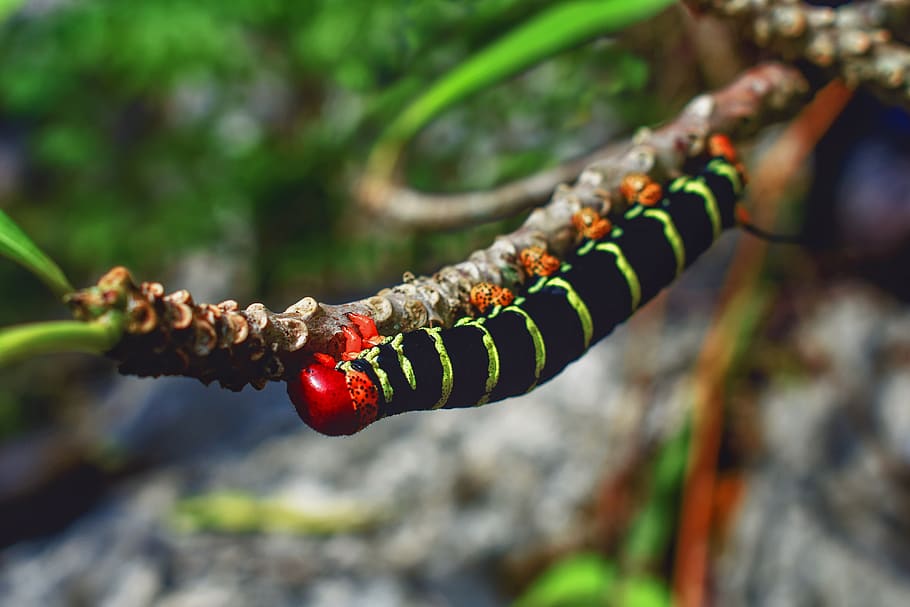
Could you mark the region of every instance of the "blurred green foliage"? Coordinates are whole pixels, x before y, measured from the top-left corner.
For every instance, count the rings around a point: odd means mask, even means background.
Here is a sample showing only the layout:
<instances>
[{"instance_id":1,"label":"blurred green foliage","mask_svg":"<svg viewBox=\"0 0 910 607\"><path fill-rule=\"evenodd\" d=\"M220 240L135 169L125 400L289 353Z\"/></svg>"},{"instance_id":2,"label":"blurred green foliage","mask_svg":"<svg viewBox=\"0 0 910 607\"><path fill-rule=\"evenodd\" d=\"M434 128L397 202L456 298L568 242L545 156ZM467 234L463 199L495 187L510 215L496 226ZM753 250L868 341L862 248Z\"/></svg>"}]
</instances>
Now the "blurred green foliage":
<instances>
[{"instance_id":1,"label":"blurred green foliage","mask_svg":"<svg viewBox=\"0 0 910 607\"><path fill-rule=\"evenodd\" d=\"M493 43L468 57L436 81L416 99L403 109L382 134L370 158L367 170L385 173L391 169L402 145L408 141L429 122L449 107L477 92L491 86L573 46L577 46L595 37L617 32L654 15L671 4L674 0L640 0L636 3L625 0L574 0L569 2L558 3L517 25Z\"/></svg>"},{"instance_id":2,"label":"blurred green foliage","mask_svg":"<svg viewBox=\"0 0 910 607\"><path fill-rule=\"evenodd\" d=\"M342 297L394 280L401 270L428 271L485 243L504 226L491 226L456 235L399 234L368 229L350 208L348 190L377 134L408 101L442 73L552 2L507 0L485 1L257 1L95 0L15 12L0 31L0 187L0 204L81 285L115 264L126 264L141 278L158 278L190 251L222 243L243 242L235 263L250 263L255 297L277 297L276 307L305 294ZM524 76L475 96L432 126L416 141L408 168L411 183L436 191L483 187L539 169L600 142L606 119L635 124L655 117L609 112L606 100L645 109L647 65L614 45L595 42L546 62ZM1 324L36 318L31 302L42 295L19 271L0 263L0 288L17 296L0 303Z\"/></svg>"},{"instance_id":3,"label":"blurred green foliage","mask_svg":"<svg viewBox=\"0 0 910 607\"><path fill-rule=\"evenodd\" d=\"M534 581L528 590L513 603L511 607L668 607L672 604L669 589L660 579L647 575L637 575L623 576L611 561L599 555L591 553L580 553L566 558L555 564Z\"/></svg>"},{"instance_id":4,"label":"blurred green foliage","mask_svg":"<svg viewBox=\"0 0 910 607\"><path fill-rule=\"evenodd\" d=\"M376 139L406 105L440 77L526 19L555 4L552 0L371 0L284 2L276 0L90 0L37 4L0 1L0 51L0 206L80 285L90 283L112 265L128 265L139 279L161 279L192 251L214 250L255 277L247 292L229 293L244 303L252 296L278 309L305 295L340 298L367 293L396 280L401 271L428 272L483 245L519 219L447 234L405 233L373 225L350 206L349 190ZM655 121L673 100L655 99L649 89L651 69L645 59L602 39L550 58L521 76L472 96L438 119L412 143L407 166L407 182L431 192L485 188L533 172L604 143L610 134ZM352 510L328 514L301 512L281 503L237 494L218 494L184 502L177 513L190 529L335 533L375 525L377 514ZM646 575L620 576L613 564L595 555L581 555L560 564L536 583L518 605L668 605L666 587ZM0 438L40 424L59 398L58 382L11 376L0 384ZM48 318L55 302L24 269L0 262L0 325ZM667 505L659 499L636 522L633 545L650 557L664 549L668 531L651 519Z\"/></svg>"},{"instance_id":5,"label":"blurred green foliage","mask_svg":"<svg viewBox=\"0 0 910 607\"><path fill-rule=\"evenodd\" d=\"M265 498L237 491L226 491L205 494L179 501L171 513L170 519L176 528L185 532L246 533L273 533L319 535L347 533L364 531L379 525L387 516L375 507L347 502L339 502L308 509L280 498Z\"/></svg>"},{"instance_id":6,"label":"blurred green foliage","mask_svg":"<svg viewBox=\"0 0 910 607\"><path fill-rule=\"evenodd\" d=\"M36 275L56 296L61 297L73 291L74 287L70 284L58 266L42 252L27 235L11 220L7 214L0 210L0 256L5 257L11 261L16 262Z\"/></svg>"},{"instance_id":7,"label":"blurred green foliage","mask_svg":"<svg viewBox=\"0 0 910 607\"><path fill-rule=\"evenodd\" d=\"M139 280L161 280L170 288L195 287L172 280L182 261L201 251L219 256L243 278L224 294L245 304L255 299L279 309L307 294L332 301L367 294L398 280L404 270L426 274L483 246L522 218L445 234L403 232L360 216L348 192L378 137L404 107L441 76L556 2L549 0L373 0L282 2L275 0L78 0L0 5L0 103L0 207L58 264L77 287L90 284L113 265L127 265ZM475 94L438 118L409 145L406 181L431 192L483 188L528 174L601 145L611 134L656 120L673 101L652 96L651 68L644 59L612 42L598 39L540 63L520 76ZM67 315L29 271L2 260L0 274L0 326ZM24 411L56 410L55 388L44 393L29 389L21 402ZM0 435L24 429L22 418L0 411ZM17 394L19 384L30 386L29 375L2 374L0 381Z\"/></svg>"}]
</instances>

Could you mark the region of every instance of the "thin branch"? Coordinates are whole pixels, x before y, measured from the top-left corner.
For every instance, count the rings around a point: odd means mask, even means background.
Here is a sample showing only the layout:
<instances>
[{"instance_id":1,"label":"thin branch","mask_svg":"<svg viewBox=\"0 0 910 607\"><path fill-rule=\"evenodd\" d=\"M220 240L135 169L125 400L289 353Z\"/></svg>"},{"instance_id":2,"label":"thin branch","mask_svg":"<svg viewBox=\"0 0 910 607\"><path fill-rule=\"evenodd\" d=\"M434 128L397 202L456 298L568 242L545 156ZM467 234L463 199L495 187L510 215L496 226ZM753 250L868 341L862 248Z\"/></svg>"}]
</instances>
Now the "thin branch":
<instances>
[{"instance_id":1,"label":"thin branch","mask_svg":"<svg viewBox=\"0 0 910 607\"><path fill-rule=\"evenodd\" d=\"M697 12L708 12L735 22L744 34L760 46L765 47L787 60L804 59L826 70L833 76L840 77L850 86L862 86L886 101L910 109L910 47L892 40L910 40L910 0L884 0L850 3L837 8L811 6L791 0L764 1L738 0L687 0Z\"/></svg>"},{"instance_id":2,"label":"thin branch","mask_svg":"<svg viewBox=\"0 0 910 607\"><path fill-rule=\"evenodd\" d=\"M566 162L555 167L492 189L454 194L435 194L419 191L371 174L365 175L358 184L355 191L356 201L369 212L383 220L410 227L428 230L442 230L474 225L511 216L540 204L550 195L557 184L573 179L579 175L584 168L601 158L609 148L605 148Z\"/></svg>"},{"instance_id":3,"label":"thin branch","mask_svg":"<svg viewBox=\"0 0 910 607\"><path fill-rule=\"evenodd\" d=\"M241 311L233 300L216 305L195 303L185 290L166 296L160 283L135 284L126 269L115 268L96 285L69 298L78 318L91 319L111 308L123 311L127 317L127 334L110 355L121 362L121 371L141 375L175 374L196 377L205 382L217 380L226 387L239 391L247 382L260 389L269 380L283 380L286 370L296 368L299 358L309 352L340 353L340 327L351 324L346 315L353 311L373 318L383 335L429 326L448 325L466 312L470 288L481 280L506 285L522 276L516 258L519 251L533 245L542 245L561 256L575 244L570 224L572 215L583 205L603 209L616 195L622 177L631 172L650 172L658 178L680 172L684 160L702 145L707 134L720 131L742 138L773 122L796 114L809 89L798 70L773 62L750 69L723 90L695 97L675 120L656 130L643 132L630 141L618 143L582 172L574 186L558 186L547 205L534 211L517 231L499 237L489 248L474 253L467 261L442 269L433 276L414 278L367 299L340 305L326 305L308 296L281 313L271 312L258 302Z\"/></svg>"}]
</instances>

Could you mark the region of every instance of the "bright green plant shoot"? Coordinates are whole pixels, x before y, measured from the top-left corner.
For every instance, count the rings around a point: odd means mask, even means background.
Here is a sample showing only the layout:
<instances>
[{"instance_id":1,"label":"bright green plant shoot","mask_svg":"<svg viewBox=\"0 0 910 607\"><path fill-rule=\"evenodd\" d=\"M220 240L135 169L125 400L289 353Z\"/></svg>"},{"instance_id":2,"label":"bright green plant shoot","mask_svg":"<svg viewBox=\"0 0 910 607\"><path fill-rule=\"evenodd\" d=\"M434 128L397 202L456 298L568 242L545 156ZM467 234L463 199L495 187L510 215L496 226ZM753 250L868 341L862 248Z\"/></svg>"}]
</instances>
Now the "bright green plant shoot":
<instances>
[{"instance_id":1,"label":"bright green plant shoot","mask_svg":"<svg viewBox=\"0 0 910 607\"><path fill-rule=\"evenodd\" d=\"M61 298L66 294L75 291L59 267L37 247L25 233L11 220L7 214L0 210L0 254L20 264L32 272L47 285L54 294Z\"/></svg>"},{"instance_id":2,"label":"bright green plant shoot","mask_svg":"<svg viewBox=\"0 0 910 607\"><path fill-rule=\"evenodd\" d=\"M26 324L0 329L0 366L29 357L46 353L71 352L82 352L99 354L108 351L116 344L123 332L122 315L109 314L94 322L70 321L60 321Z\"/></svg>"},{"instance_id":3,"label":"bright green plant shoot","mask_svg":"<svg viewBox=\"0 0 910 607\"><path fill-rule=\"evenodd\" d=\"M51 352L79 352L102 353L113 347L121 336L123 328L123 319L121 314L110 313L93 322L69 321L42 322L0 329L0 366L34 355ZM32 241L4 212L0 210L0 255L20 264L32 272L47 285L54 294L61 299L74 289L59 267L35 245Z\"/></svg>"},{"instance_id":4,"label":"bright green plant shoot","mask_svg":"<svg viewBox=\"0 0 910 607\"><path fill-rule=\"evenodd\" d=\"M24 0L0 0L0 22L1 22L18 10L25 2Z\"/></svg>"}]
</instances>

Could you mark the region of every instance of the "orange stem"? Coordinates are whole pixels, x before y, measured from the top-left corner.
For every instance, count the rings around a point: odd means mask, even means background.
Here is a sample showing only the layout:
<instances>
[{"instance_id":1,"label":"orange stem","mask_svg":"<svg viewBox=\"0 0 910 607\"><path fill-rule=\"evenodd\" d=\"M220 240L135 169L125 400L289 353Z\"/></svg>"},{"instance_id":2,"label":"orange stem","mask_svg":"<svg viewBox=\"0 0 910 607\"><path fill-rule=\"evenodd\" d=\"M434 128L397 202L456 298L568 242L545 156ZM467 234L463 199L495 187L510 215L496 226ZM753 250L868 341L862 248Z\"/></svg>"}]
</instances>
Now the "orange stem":
<instances>
[{"instance_id":1,"label":"orange stem","mask_svg":"<svg viewBox=\"0 0 910 607\"><path fill-rule=\"evenodd\" d=\"M734 358L735 345L727 333L743 307L735 304L749 300L743 297L754 287L769 244L756 238L743 238L727 273L715 321L706 337L694 374L695 430L688 478L684 490L674 574L674 594L679 607L700 607L704 604L710 544L712 507L716 484L716 468L723 429L724 409L723 380ZM797 169L804 161L852 96L852 90L839 81L833 81L823 88L788 127L767 154L753 176L750 196L759 225L772 226L778 211L778 202Z\"/></svg>"}]
</instances>

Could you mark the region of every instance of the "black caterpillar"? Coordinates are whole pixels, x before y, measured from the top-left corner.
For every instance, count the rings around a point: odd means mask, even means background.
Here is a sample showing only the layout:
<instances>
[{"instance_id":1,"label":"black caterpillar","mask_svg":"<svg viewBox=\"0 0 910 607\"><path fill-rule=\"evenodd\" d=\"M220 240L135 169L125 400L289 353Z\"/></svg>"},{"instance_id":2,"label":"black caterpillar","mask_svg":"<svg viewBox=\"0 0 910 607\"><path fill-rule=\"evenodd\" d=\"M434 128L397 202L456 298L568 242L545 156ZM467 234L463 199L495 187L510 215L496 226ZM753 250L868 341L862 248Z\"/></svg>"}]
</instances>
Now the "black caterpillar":
<instances>
[{"instance_id":1,"label":"black caterpillar","mask_svg":"<svg viewBox=\"0 0 910 607\"><path fill-rule=\"evenodd\" d=\"M603 238L585 239L552 276L541 276L510 304L494 306L485 316L463 318L450 328L422 329L385 338L381 344L355 354L353 360L338 363L324 354L289 381L288 391L302 419L315 429L329 435L352 434L380 418L406 411L476 406L523 394L553 377L669 284L716 240L723 230L736 224L736 204L744 185L744 175L729 144L711 146L713 156L696 175L680 177L669 183L664 196L633 205Z\"/></svg>"}]
</instances>

